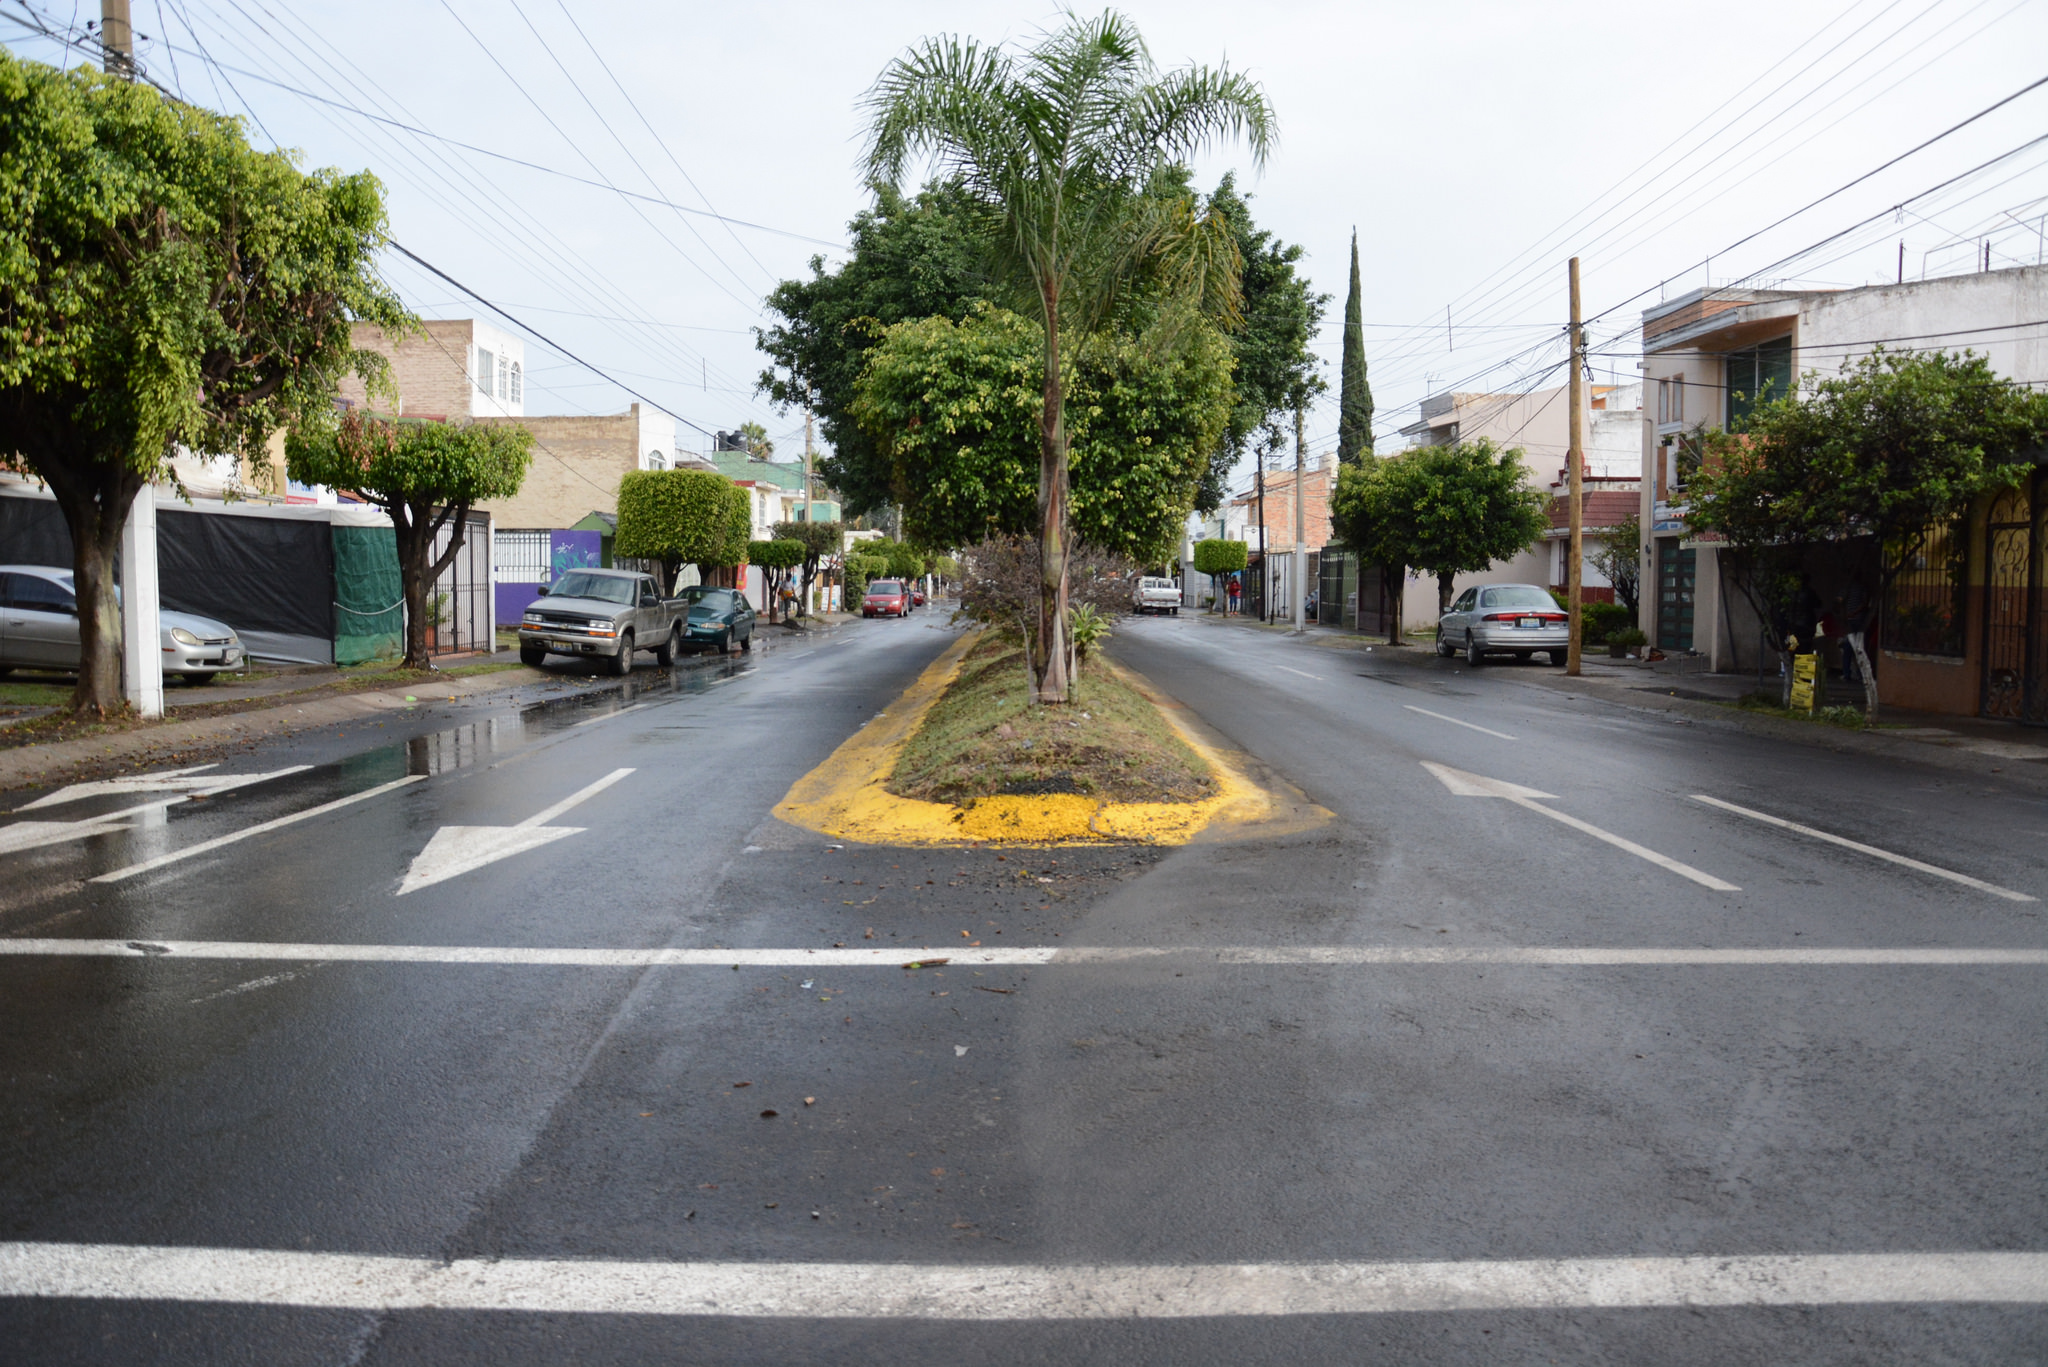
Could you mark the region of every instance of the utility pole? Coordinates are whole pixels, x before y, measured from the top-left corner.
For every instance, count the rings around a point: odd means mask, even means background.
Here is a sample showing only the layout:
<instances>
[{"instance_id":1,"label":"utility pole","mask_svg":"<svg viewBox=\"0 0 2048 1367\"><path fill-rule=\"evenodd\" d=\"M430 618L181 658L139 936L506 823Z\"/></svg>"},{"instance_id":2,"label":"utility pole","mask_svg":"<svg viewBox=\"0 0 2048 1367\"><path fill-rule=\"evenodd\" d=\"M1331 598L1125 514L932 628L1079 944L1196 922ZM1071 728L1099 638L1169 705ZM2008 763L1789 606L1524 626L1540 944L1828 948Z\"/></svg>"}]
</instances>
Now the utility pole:
<instances>
[{"instance_id":1,"label":"utility pole","mask_svg":"<svg viewBox=\"0 0 2048 1367\"><path fill-rule=\"evenodd\" d=\"M121 535L121 562L123 695L143 719L160 719L163 714L163 691L156 510L153 484L145 481L134 498ZM100 35L105 73L132 82L136 74L129 0L102 0Z\"/></svg>"},{"instance_id":2,"label":"utility pole","mask_svg":"<svg viewBox=\"0 0 2048 1367\"><path fill-rule=\"evenodd\" d=\"M1569 628L1567 675L1577 676L1581 673L1583 528L1584 400L1584 339L1582 323L1579 259L1573 256L1569 263L1570 327L1570 360L1568 464L1569 534L1567 577Z\"/></svg>"},{"instance_id":3,"label":"utility pole","mask_svg":"<svg viewBox=\"0 0 2048 1367\"><path fill-rule=\"evenodd\" d=\"M1268 550L1269 540L1265 515L1263 475L1266 452L1262 446L1257 452L1257 510L1259 533L1259 548L1261 572L1261 621L1269 620L1270 594L1269 590L1271 577Z\"/></svg>"},{"instance_id":4,"label":"utility pole","mask_svg":"<svg viewBox=\"0 0 2048 1367\"><path fill-rule=\"evenodd\" d=\"M1298 402L1294 416L1296 444L1294 504L1294 543L1292 585L1293 630L1298 634L1305 630L1306 561L1305 532L1305 445L1303 408Z\"/></svg>"},{"instance_id":5,"label":"utility pole","mask_svg":"<svg viewBox=\"0 0 2048 1367\"><path fill-rule=\"evenodd\" d=\"M103 53L103 69L108 75L134 80L133 34L129 0L102 0L101 11L100 39Z\"/></svg>"},{"instance_id":6,"label":"utility pole","mask_svg":"<svg viewBox=\"0 0 2048 1367\"><path fill-rule=\"evenodd\" d=\"M807 524L812 522L814 509L812 493L813 463L813 409L807 402L806 411L804 468L803 483L803 510L801 520ZM814 614L816 610L815 591L811 579L808 574L804 586L805 599Z\"/></svg>"}]
</instances>

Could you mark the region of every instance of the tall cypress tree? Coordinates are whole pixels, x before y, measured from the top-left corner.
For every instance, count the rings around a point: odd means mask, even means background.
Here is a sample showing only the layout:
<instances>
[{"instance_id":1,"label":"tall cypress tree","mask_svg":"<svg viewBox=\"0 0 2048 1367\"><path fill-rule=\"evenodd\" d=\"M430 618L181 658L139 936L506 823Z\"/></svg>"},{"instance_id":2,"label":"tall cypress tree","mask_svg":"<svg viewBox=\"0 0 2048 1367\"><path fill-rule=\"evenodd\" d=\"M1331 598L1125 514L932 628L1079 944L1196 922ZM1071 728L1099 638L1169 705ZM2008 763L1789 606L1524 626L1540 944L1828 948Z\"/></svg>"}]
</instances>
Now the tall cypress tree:
<instances>
[{"instance_id":1,"label":"tall cypress tree","mask_svg":"<svg viewBox=\"0 0 2048 1367\"><path fill-rule=\"evenodd\" d=\"M1340 464L1354 463L1371 456L1373 450L1372 433L1373 403L1368 379L1363 340L1361 288L1355 228L1351 245L1350 281L1345 314L1342 355L1338 454Z\"/></svg>"}]
</instances>

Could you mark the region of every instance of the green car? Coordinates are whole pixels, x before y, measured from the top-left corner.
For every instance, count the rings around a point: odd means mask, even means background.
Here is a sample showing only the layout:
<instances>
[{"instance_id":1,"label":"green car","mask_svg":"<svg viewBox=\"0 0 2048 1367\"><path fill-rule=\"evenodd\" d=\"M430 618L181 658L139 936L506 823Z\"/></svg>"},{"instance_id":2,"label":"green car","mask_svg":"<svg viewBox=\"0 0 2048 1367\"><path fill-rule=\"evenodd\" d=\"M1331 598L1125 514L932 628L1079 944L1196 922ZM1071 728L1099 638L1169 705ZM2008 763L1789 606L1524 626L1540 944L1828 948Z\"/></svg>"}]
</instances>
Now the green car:
<instances>
[{"instance_id":1,"label":"green car","mask_svg":"<svg viewBox=\"0 0 2048 1367\"><path fill-rule=\"evenodd\" d=\"M742 651L750 651L757 615L744 595L736 590L703 586L691 586L683 589L679 596L687 605L687 626L684 639L691 643L715 646L720 654L728 653L736 643Z\"/></svg>"}]
</instances>

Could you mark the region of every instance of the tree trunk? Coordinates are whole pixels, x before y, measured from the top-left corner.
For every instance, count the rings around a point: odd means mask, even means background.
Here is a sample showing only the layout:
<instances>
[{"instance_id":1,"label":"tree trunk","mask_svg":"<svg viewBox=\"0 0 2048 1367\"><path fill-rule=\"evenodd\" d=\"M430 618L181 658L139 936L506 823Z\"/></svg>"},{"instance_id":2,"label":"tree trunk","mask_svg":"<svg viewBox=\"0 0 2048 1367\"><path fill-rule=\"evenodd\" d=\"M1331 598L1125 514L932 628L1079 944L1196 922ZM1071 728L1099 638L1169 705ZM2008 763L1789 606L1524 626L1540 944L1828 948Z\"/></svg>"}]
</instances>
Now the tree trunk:
<instances>
[{"instance_id":1,"label":"tree trunk","mask_svg":"<svg viewBox=\"0 0 2048 1367\"><path fill-rule=\"evenodd\" d=\"M1439 617L1447 614L1454 596L1454 575L1450 573L1440 573L1437 575L1439 594Z\"/></svg>"},{"instance_id":2,"label":"tree trunk","mask_svg":"<svg viewBox=\"0 0 2048 1367\"><path fill-rule=\"evenodd\" d=\"M1867 720L1874 723L1877 719L1879 706L1877 685L1866 648L1864 631L1855 631L1848 634L1846 638L1856 662L1865 694L1865 714Z\"/></svg>"},{"instance_id":3,"label":"tree trunk","mask_svg":"<svg viewBox=\"0 0 2048 1367\"><path fill-rule=\"evenodd\" d=\"M1405 566L1383 566L1382 571L1382 592L1386 594L1389 607L1387 644L1391 646L1402 645L1402 621L1405 593Z\"/></svg>"},{"instance_id":4,"label":"tree trunk","mask_svg":"<svg viewBox=\"0 0 2048 1367\"><path fill-rule=\"evenodd\" d=\"M426 627L424 562L430 542L426 541L422 513L395 501L388 509L393 521L405 614L405 650L401 667L422 670L428 668L429 657L426 640Z\"/></svg>"},{"instance_id":5,"label":"tree trunk","mask_svg":"<svg viewBox=\"0 0 2048 1367\"><path fill-rule=\"evenodd\" d=\"M114 566L122 531L144 477L121 462L102 458L80 468L51 461L49 469L39 468L63 512L74 545L74 588L79 617L80 667L70 706L75 714L103 717L124 708L120 651L122 632Z\"/></svg>"},{"instance_id":6,"label":"tree trunk","mask_svg":"<svg viewBox=\"0 0 2048 1367\"><path fill-rule=\"evenodd\" d=\"M1068 698L1068 653L1066 647L1067 567L1065 528L1067 485L1067 457L1058 327L1058 296L1056 286L1042 291L1045 327L1045 373L1041 428L1041 464L1038 489L1040 597L1037 634L1032 644L1032 666L1035 680L1034 703L1065 703Z\"/></svg>"}]
</instances>

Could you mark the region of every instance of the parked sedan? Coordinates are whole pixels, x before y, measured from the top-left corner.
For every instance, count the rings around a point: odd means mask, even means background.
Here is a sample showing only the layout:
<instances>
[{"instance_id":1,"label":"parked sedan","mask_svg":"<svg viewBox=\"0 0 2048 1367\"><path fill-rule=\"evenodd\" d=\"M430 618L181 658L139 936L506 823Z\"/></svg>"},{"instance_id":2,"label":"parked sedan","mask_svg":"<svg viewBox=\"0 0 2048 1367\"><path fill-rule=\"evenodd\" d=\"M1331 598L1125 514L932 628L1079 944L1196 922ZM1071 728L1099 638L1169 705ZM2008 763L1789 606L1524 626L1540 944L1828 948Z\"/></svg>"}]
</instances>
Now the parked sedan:
<instances>
[{"instance_id":1,"label":"parked sedan","mask_svg":"<svg viewBox=\"0 0 2048 1367\"><path fill-rule=\"evenodd\" d=\"M1551 665L1565 664L1569 641L1569 618L1548 590L1532 584L1478 586L1465 591L1439 620L1436 648L1440 658L1463 652L1471 666L1480 666L1488 654L1511 654L1524 661L1537 651L1547 652Z\"/></svg>"},{"instance_id":2,"label":"parked sedan","mask_svg":"<svg viewBox=\"0 0 2048 1367\"><path fill-rule=\"evenodd\" d=\"M906 616L912 609L913 604L908 590L900 580L877 580L869 583L860 609L864 618L879 616Z\"/></svg>"},{"instance_id":3,"label":"parked sedan","mask_svg":"<svg viewBox=\"0 0 2048 1367\"><path fill-rule=\"evenodd\" d=\"M688 606L686 640L697 644L714 646L720 654L728 653L736 643L742 652L750 652L757 615L745 596L736 590L698 585L684 588L679 595Z\"/></svg>"},{"instance_id":4,"label":"parked sedan","mask_svg":"<svg viewBox=\"0 0 2048 1367\"><path fill-rule=\"evenodd\" d=\"M80 664L79 617L72 570L57 567L29 565L0 565L0 674L19 668L75 672ZM222 671L247 669L247 653L233 629L217 621L182 612L161 609L159 638L163 673L203 685Z\"/></svg>"}]
</instances>

